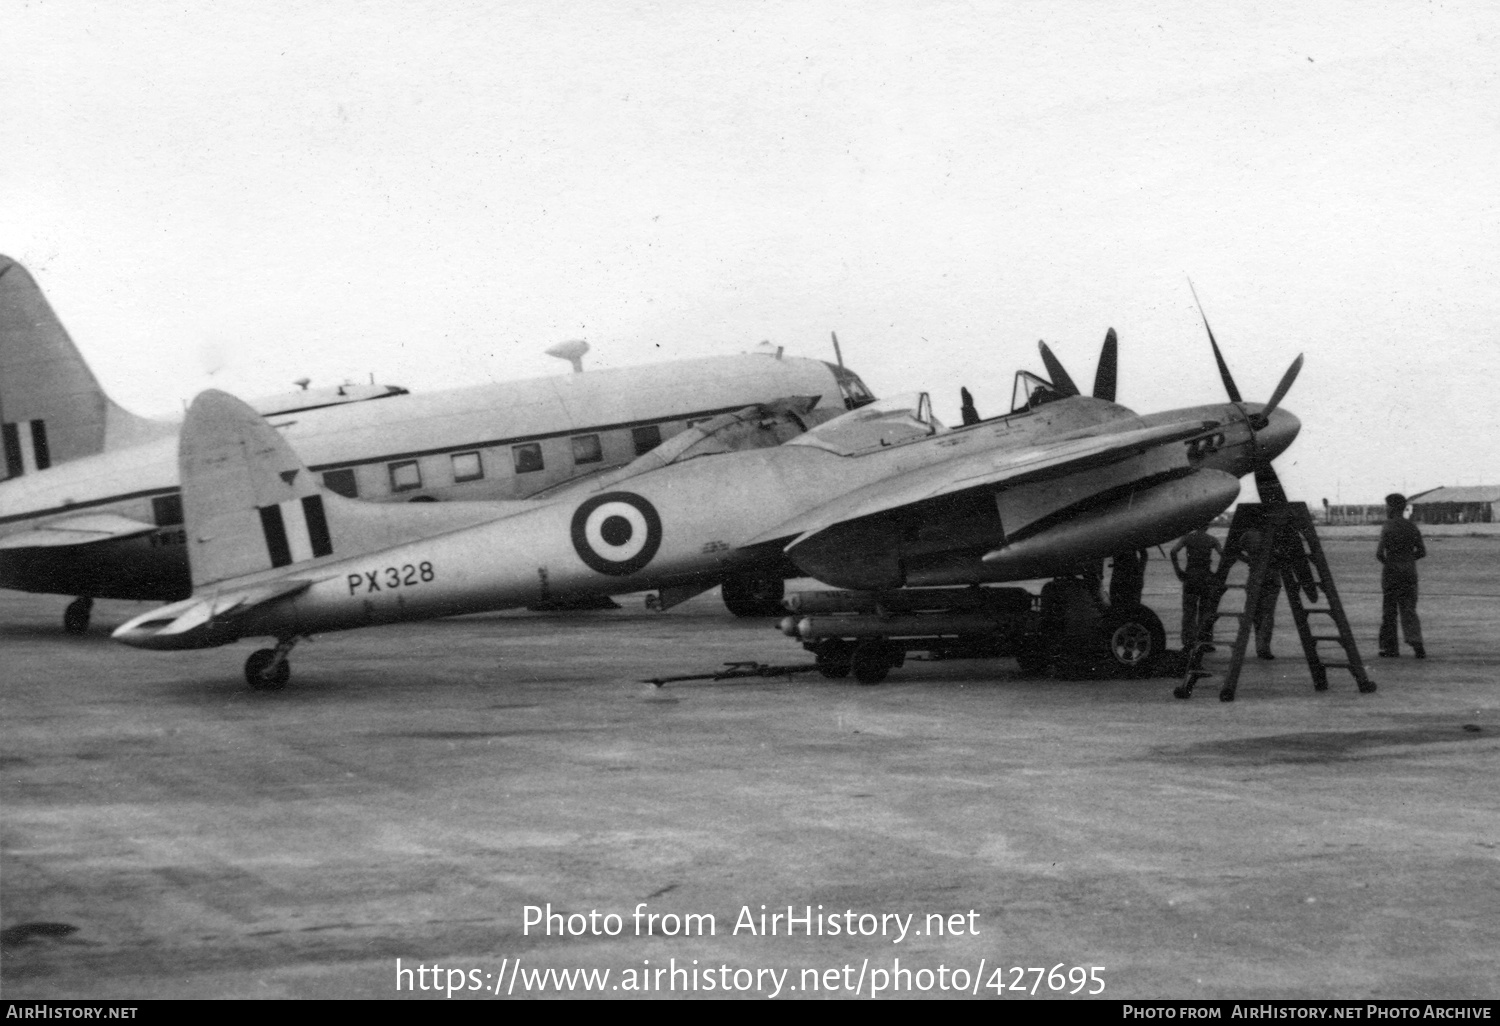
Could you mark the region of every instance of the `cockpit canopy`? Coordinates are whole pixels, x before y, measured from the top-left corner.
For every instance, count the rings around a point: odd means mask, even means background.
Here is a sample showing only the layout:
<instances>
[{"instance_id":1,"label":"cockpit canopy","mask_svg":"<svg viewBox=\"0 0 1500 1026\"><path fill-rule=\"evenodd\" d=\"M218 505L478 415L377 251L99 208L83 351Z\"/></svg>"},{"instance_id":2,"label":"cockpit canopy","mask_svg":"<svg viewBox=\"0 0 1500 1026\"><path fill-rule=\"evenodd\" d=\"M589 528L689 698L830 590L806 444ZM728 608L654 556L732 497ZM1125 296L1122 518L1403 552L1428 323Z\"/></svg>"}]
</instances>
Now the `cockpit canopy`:
<instances>
[{"instance_id":1,"label":"cockpit canopy","mask_svg":"<svg viewBox=\"0 0 1500 1026\"><path fill-rule=\"evenodd\" d=\"M927 392L909 393L871 402L812 429L785 444L817 447L839 455L855 455L929 437L949 430L933 416L930 398Z\"/></svg>"},{"instance_id":2,"label":"cockpit canopy","mask_svg":"<svg viewBox=\"0 0 1500 1026\"><path fill-rule=\"evenodd\" d=\"M1048 380L1028 371L1020 370L1015 374L1011 410L1012 414L1035 409L1043 404L1065 398L1065 394Z\"/></svg>"},{"instance_id":3,"label":"cockpit canopy","mask_svg":"<svg viewBox=\"0 0 1500 1026\"><path fill-rule=\"evenodd\" d=\"M840 390L845 407L849 410L856 410L876 401L874 396L857 374L838 364L829 363L825 363L833 374Z\"/></svg>"}]
</instances>

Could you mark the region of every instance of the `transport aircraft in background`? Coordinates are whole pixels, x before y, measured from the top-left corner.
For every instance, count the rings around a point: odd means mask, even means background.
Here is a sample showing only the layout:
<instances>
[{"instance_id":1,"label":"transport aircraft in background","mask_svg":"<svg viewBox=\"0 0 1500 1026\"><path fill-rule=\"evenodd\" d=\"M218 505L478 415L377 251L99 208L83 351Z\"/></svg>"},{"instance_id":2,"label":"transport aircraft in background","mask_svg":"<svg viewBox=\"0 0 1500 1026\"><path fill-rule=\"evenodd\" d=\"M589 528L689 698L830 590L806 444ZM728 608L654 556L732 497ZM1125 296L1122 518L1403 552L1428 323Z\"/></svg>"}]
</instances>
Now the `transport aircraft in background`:
<instances>
[{"instance_id":1,"label":"transport aircraft in background","mask_svg":"<svg viewBox=\"0 0 1500 1026\"><path fill-rule=\"evenodd\" d=\"M802 397L774 431L744 434L738 444L776 444L793 434L874 400L857 374L838 363L783 355L782 349L763 346L756 352L465 387L417 395L395 386L374 385L298 391L253 405L290 443L324 488L341 496L377 501L519 500L629 463L695 424L751 404ZM178 424L134 416L104 393L29 273L17 262L0 256L0 439L5 453L0 484L0 588L75 596L63 619L70 633L86 631L94 598L172 601L191 594L178 474ZM738 615L778 614L783 572L796 573L790 564L724 578L724 603ZM548 351L580 367L586 344L570 341Z\"/></svg>"}]
</instances>

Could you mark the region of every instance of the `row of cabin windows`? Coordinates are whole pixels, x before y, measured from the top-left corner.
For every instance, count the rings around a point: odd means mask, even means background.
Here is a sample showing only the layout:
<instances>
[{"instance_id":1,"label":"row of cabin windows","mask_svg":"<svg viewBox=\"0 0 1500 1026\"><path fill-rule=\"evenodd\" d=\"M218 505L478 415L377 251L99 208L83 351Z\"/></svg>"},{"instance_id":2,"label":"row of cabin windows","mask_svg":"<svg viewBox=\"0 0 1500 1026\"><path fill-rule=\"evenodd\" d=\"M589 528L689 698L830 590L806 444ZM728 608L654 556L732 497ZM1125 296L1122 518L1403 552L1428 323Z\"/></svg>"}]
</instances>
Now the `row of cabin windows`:
<instances>
[{"instance_id":1,"label":"row of cabin windows","mask_svg":"<svg viewBox=\"0 0 1500 1026\"><path fill-rule=\"evenodd\" d=\"M419 460L393 461L387 465L391 492L398 493L419 490L423 484ZM541 445L537 443L523 443L510 447L515 474L528 474L545 470L545 465ZM481 453L477 451L452 454L451 460L454 483L463 483L481 480L485 477ZM598 433L571 437L573 465L586 465L603 461L603 450ZM353 468L327 471L323 476L325 488L352 499L358 496L358 486ZM632 439L635 455L643 455L658 446L662 440L660 427L656 424L632 429Z\"/></svg>"}]
</instances>

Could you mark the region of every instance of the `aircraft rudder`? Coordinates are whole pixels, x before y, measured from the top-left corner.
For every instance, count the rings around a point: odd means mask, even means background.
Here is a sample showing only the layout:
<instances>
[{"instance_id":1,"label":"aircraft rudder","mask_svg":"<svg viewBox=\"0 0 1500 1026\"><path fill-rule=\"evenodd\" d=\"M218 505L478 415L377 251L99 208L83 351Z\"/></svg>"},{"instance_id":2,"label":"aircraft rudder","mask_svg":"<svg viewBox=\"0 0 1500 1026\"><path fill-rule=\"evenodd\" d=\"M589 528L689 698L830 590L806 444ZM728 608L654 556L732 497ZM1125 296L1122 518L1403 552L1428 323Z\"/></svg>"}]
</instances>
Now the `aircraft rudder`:
<instances>
[{"instance_id":1,"label":"aircraft rudder","mask_svg":"<svg viewBox=\"0 0 1500 1026\"><path fill-rule=\"evenodd\" d=\"M130 414L109 399L46 299L32 274L19 262L0 255L0 441L4 456L0 460L0 479L48 469L52 465L157 437L170 429L165 425Z\"/></svg>"},{"instance_id":2,"label":"aircraft rudder","mask_svg":"<svg viewBox=\"0 0 1500 1026\"><path fill-rule=\"evenodd\" d=\"M184 422L179 444L179 467L193 587L273 569L331 552L321 488L281 435L249 406L225 392L209 389L195 398Z\"/></svg>"}]
</instances>

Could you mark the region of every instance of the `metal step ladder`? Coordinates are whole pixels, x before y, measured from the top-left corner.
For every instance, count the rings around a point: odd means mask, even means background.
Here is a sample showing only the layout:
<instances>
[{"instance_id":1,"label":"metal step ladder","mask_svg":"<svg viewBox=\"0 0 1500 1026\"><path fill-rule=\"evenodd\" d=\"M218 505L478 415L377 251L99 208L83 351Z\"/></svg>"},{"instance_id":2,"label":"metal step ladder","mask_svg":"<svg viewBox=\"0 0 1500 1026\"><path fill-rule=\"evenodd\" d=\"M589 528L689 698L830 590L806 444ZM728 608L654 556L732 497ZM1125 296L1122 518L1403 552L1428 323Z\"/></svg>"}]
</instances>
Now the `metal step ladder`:
<instances>
[{"instance_id":1,"label":"metal step ladder","mask_svg":"<svg viewBox=\"0 0 1500 1026\"><path fill-rule=\"evenodd\" d=\"M1362 694L1377 690L1366 672L1307 506L1299 501L1262 504L1240 504L1232 518L1222 560L1215 576L1219 596L1236 589L1245 592L1240 611L1213 611L1200 626L1200 639L1188 652L1183 682L1172 692L1179 699L1188 699L1199 680L1214 674L1203 668L1203 658L1214 646L1203 638L1211 637L1213 624L1220 618L1240 621L1219 700L1234 701L1238 681L1264 592L1266 574L1278 574L1296 625L1316 691L1328 689L1328 669L1348 669ZM1249 571L1243 583L1229 584L1230 572L1243 563ZM1343 655L1321 647L1335 644L1341 647Z\"/></svg>"}]
</instances>

